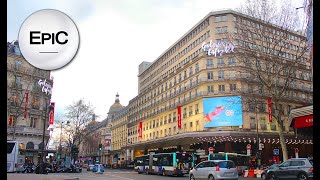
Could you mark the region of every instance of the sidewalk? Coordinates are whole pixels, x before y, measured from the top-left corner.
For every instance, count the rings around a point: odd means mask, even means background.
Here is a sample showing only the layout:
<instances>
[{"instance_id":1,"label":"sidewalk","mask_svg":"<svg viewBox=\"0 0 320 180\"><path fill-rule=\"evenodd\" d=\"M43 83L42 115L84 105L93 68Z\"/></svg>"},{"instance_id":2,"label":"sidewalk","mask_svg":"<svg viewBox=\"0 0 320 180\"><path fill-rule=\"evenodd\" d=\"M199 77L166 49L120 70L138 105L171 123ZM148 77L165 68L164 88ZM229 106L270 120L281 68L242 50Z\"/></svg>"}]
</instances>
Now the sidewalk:
<instances>
[{"instance_id":1,"label":"sidewalk","mask_svg":"<svg viewBox=\"0 0 320 180\"><path fill-rule=\"evenodd\" d=\"M74 174L67 175L51 174L46 174L48 175L42 174L21 174L11 173L7 173L7 180L19 180L23 179L24 180L79 180L79 176L78 176Z\"/></svg>"}]
</instances>

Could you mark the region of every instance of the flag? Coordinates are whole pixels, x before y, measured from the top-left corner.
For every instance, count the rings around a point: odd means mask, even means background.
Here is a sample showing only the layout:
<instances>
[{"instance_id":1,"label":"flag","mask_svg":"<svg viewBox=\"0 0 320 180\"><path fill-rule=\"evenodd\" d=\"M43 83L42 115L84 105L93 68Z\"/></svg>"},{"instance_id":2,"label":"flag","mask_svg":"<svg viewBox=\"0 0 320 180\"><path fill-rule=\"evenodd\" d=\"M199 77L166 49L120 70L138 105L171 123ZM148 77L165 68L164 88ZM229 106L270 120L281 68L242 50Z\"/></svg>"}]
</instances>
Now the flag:
<instances>
[{"instance_id":1,"label":"flag","mask_svg":"<svg viewBox=\"0 0 320 180\"><path fill-rule=\"evenodd\" d=\"M272 98L269 97L268 100L268 110L269 118L269 122L272 122Z\"/></svg>"},{"instance_id":2,"label":"flag","mask_svg":"<svg viewBox=\"0 0 320 180\"><path fill-rule=\"evenodd\" d=\"M178 106L177 108L178 114L177 112L178 116L178 128L181 129L181 120L182 122L181 113L181 106Z\"/></svg>"}]
</instances>

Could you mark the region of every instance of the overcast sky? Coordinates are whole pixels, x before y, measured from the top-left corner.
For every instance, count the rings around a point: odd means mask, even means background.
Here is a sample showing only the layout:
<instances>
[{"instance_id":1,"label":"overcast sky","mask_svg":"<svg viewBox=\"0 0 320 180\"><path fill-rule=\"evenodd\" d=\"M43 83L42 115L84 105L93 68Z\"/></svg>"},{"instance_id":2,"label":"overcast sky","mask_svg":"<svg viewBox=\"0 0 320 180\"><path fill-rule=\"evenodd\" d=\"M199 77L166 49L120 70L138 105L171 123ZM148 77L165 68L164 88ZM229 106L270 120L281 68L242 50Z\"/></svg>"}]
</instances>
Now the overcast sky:
<instances>
[{"instance_id":1,"label":"overcast sky","mask_svg":"<svg viewBox=\"0 0 320 180\"><path fill-rule=\"evenodd\" d=\"M237 8L245 0L225 0L221 1L213 0L67 0L57 0L53 1L45 0L9 0L8 5L8 42L17 39L20 26L27 17L34 12L41 9L56 9L66 13L72 18L78 27L80 34L80 48L77 55L69 65L59 70L51 71L54 78L52 101L56 103L55 118L61 118L65 107L73 102L82 98L91 103L95 108L95 112L99 116L98 120L103 120L107 115L109 108L114 102L117 91L120 96L120 103L126 106L130 100L138 95L138 65L143 61L153 61L158 57L170 46L192 27L203 18L211 11L216 10ZM303 0L295 0L296 6L299 7L303 5Z\"/></svg>"}]
</instances>

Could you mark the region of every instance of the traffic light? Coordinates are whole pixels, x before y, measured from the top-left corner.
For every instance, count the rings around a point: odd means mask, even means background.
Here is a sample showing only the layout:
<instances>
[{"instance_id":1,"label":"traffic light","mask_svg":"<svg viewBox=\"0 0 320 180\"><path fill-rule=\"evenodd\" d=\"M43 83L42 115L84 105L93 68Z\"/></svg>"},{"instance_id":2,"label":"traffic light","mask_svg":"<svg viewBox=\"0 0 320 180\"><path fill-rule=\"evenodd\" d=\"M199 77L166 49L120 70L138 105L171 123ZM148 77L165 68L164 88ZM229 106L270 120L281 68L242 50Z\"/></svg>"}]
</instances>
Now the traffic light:
<instances>
[{"instance_id":1,"label":"traffic light","mask_svg":"<svg viewBox=\"0 0 320 180\"><path fill-rule=\"evenodd\" d=\"M102 148L102 144L99 144L99 149L101 152Z\"/></svg>"}]
</instances>

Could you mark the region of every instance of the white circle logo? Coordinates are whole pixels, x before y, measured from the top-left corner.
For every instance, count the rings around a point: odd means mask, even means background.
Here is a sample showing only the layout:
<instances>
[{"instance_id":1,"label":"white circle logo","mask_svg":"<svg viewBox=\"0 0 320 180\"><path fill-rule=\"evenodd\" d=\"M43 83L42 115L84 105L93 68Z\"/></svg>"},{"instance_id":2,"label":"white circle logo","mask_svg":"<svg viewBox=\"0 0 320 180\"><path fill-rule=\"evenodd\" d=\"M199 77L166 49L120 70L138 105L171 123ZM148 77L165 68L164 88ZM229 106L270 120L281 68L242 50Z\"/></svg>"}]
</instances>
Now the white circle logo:
<instances>
[{"instance_id":1,"label":"white circle logo","mask_svg":"<svg viewBox=\"0 0 320 180\"><path fill-rule=\"evenodd\" d=\"M62 12L57 10L49 9L45 9L36 12L30 15L24 22L20 28L18 40L21 53L28 62L34 66L40 69L49 70L53 70L61 68L68 64L73 58L76 54L79 46L79 41L80 41L78 29L73 21L69 16Z\"/></svg>"}]
</instances>

